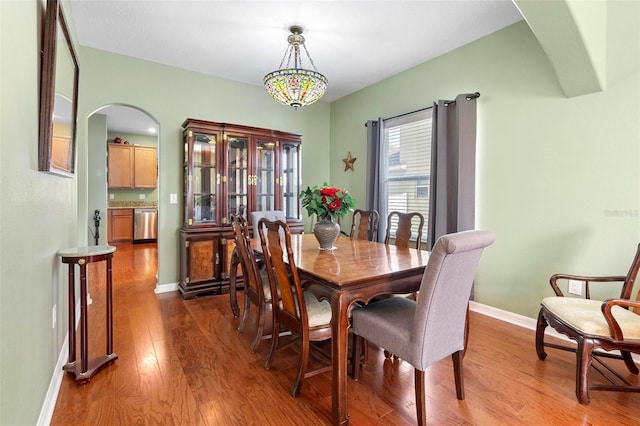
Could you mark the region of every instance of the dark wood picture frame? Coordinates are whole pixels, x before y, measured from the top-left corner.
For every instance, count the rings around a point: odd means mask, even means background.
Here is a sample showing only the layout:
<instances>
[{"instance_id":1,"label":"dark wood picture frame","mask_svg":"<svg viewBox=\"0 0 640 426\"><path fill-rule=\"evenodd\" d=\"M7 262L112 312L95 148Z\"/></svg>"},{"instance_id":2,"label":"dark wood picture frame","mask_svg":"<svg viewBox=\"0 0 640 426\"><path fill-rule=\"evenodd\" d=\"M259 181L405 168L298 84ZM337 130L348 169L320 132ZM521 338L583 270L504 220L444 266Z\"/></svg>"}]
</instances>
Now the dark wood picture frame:
<instances>
[{"instance_id":1,"label":"dark wood picture frame","mask_svg":"<svg viewBox=\"0 0 640 426\"><path fill-rule=\"evenodd\" d=\"M47 6L43 31L40 91L39 142L38 157L38 170L73 178L75 171L78 83L79 67L78 62L60 0L47 0Z\"/></svg>"}]
</instances>

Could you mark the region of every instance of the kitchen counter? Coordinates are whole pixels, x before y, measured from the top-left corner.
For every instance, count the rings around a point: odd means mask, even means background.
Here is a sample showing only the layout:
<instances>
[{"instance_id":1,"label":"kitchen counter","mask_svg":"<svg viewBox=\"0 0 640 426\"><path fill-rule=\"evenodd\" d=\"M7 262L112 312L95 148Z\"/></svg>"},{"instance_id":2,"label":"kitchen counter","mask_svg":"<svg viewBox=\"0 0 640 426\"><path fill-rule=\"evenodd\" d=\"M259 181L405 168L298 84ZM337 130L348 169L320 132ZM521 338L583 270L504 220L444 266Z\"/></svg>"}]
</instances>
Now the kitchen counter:
<instances>
[{"instance_id":1,"label":"kitchen counter","mask_svg":"<svg viewBox=\"0 0 640 426\"><path fill-rule=\"evenodd\" d=\"M108 209L126 209L147 208L157 208L157 202L143 201L112 201L108 203Z\"/></svg>"}]
</instances>

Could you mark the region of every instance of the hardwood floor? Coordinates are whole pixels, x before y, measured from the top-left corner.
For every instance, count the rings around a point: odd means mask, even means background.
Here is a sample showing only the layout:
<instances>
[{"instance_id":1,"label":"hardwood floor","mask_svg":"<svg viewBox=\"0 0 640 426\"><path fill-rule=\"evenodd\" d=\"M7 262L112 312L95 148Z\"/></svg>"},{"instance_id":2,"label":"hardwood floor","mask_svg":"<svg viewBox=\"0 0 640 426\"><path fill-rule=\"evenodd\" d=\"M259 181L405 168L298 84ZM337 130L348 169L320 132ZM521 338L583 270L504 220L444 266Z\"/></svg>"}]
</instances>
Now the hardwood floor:
<instances>
[{"instance_id":1,"label":"hardwood floor","mask_svg":"<svg viewBox=\"0 0 640 426\"><path fill-rule=\"evenodd\" d=\"M305 380L299 398L292 398L289 392L295 373L296 352L291 350L278 353L269 372L262 365L269 344L263 341L255 354L250 354L249 347L255 328L253 312L243 336L236 332L238 320L233 318L227 295L207 297L186 301L177 293L154 294L157 256L154 244L118 246L114 259L114 348L120 359L96 375L88 384L77 386L71 374L64 377L51 425L330 425L331 394L330 372ZM450 357L429 368L426 375L426 402L429 425L554 425L559 424L628 425L637 424L640 417L640 394L593 391L589 407L578 404L574 392L575 355L551 349L545 362L537 360L534 345L534 332L471 312L470 339L464 366L466 400L456 400L452 363ZM371 345L368 360L359 382L348 381L350 425L411 425L416 423L412 367L401 361L385 361L381 350ZM89 264L90 293L94 302L89 309L90 356L103 355L105 346L103 288L104 268L103 264Z\"/></svg>"}]
</instances>

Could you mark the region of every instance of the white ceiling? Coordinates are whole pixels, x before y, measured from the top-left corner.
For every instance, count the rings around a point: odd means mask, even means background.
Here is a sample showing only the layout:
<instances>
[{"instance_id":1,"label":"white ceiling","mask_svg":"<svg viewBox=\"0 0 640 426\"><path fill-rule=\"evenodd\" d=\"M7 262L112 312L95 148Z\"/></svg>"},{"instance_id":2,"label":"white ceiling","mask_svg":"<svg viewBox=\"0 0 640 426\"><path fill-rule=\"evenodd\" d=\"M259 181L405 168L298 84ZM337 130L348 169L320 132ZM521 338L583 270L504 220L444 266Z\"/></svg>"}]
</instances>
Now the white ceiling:
<instances>
[{"instance_id":1,"label":"white ceiling","mask_svg":"<svg viewBox=\"0 0 640 426\"><path fill-rule=\"evenodd\" d=\"M80 45L86 46L260 86L264 75L278 68L285 52L290 25L303 26L307 48L318 70L328 78L329 87L322 101L333 101L501 29L522 19L521 14L511 0L484 0L322 1L298 0L294 1L142 0L70 0L72 16ZM304 55L303 66L311 68Z\"/></svg>"}]
</instances>

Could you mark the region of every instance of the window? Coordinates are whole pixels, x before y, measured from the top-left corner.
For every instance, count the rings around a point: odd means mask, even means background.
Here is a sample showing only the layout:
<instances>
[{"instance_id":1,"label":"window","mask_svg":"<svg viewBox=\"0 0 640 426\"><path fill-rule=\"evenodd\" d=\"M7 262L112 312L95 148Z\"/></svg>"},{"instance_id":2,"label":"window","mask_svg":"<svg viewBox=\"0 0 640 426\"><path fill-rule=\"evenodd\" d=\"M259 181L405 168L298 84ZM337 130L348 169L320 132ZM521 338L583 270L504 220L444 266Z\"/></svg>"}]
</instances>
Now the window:
<instances>
[{"instance_id":1,"label":"window","mask_svg":"<svg viewBox=\"0 0 640 426\"><path fill-rule=\"evenodd\" d=\"M386 218L391 211L410 212L416 211L422 214L427 221L429 208L429 188L431 173L431 146L432 110L428 109L394 118L384 120L384 137L382 155L385 163L382 169L383 176L381 176L385 188L386 210L380 212L382 218ZM423 240L426 241L427 227L426 222L423 229ZM396 224L391 224L391 237L395 235ZM413 233L417 236L417 228Z\"/></svg>"}]
</instances>

